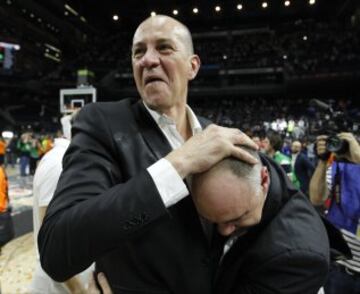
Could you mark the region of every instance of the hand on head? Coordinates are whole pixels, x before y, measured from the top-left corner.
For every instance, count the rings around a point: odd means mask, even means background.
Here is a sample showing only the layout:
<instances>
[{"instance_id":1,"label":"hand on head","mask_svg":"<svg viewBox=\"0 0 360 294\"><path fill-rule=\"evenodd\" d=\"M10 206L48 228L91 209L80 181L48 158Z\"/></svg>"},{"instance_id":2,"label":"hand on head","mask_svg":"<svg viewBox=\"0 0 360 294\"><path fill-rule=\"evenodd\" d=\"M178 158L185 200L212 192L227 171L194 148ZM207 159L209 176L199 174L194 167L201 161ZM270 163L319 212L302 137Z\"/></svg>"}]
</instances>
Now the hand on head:
<instances>
[{"instance_id":1,"label":"hand on head","mask_svg":"<svg viewBox=\"0 0 360 294\"><path fill-rule=\"evenodd\" d=\"M222 127L215 125L209 125L206 129L190 138L184 145L168 154L165 158L173 165L180 175L183 178L190 174L202 173L224 158L231 156L250 163L251 164L257 163L258 161L246 151L239 147L239 145L245 145L257 151L258 147L246 134L242 133L239 129Z\"/></svg>"}]
</instances>

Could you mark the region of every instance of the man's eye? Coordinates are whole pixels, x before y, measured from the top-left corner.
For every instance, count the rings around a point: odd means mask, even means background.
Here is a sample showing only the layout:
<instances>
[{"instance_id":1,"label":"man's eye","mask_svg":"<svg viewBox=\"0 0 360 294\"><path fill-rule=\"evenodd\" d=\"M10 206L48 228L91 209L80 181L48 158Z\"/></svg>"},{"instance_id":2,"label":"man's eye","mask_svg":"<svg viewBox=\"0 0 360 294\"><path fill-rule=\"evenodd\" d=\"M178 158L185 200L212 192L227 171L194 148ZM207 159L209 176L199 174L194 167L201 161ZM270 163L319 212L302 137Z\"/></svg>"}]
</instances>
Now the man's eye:
<instances>
[{"instance_id":1,"label":"man's eye","mask_svg":"<svg viewBox=\"0 0 360 294\"><path fill-rule=\"evenodd\" d=\"M133 56L135 57L139 57L143 55L144 54L144 50L142 49L135 49L133 52Z\"/></svg>"},{"instance_id":2,"label":"man's eye","mask_svg":"<svg viewBox=\"0 0 360 294\"><path fill-rule=\"evenodd\" d=\"M158 48L159 51L168 51L172 50L172 47L171 46L167 44L162 44L164 45L160 45Z\"/></svg>"}]
</instances>

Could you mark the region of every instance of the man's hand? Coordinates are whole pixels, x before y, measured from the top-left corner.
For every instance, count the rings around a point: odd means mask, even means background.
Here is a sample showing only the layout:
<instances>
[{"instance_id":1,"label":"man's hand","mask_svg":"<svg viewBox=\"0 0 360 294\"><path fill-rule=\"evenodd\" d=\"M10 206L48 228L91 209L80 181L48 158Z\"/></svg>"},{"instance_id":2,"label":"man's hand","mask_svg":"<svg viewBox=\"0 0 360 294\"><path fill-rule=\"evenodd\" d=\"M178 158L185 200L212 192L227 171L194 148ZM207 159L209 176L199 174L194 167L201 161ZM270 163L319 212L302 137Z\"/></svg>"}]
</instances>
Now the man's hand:
<instances>
[{"instance_id":1,"label":"man's hand","mask_svg":"<svg viewBox=\"0 0 360 294\"><path fill-rule=\"evenodd\" d=\"M349 162L360 164L360 146L356 139L352 133L345 132L341 132L343 133L338 134L338 137L343 140L347 141L349 145L349 150L342 156L345 157Z\"/></svg>"},{"instance_id":2,"label":"man's hand","mask_svg":"<svg viewBox=\"0 0 360 294\"><path fill-rule=\"evenodd\" d=\"M104 274L102 273L98 273L97 275L97 279L102 291L102 293L98 288L96 285L95 279L94 276L90 279L89 287L87 293L90 294L101 294L99 293L108 294L112 294L112 291L108 282Z\"/></svg>"},{"instance_id":3,"label":"man's hand","mask_svg":"<svg viewBox=\"0 0 360 294\"><path fill-rule=\"evenodd\" d=\"M206 129L190 138L184 145L168 154L165 158L172 164L182 178L184 178L190 174L200 173L205 171L224 158L232 156L255 165L258 161L244 150L236 145L245 145L257 151L258 146L246 135L238 129L232 128L228 128L215 125L209 125Z\"/></svg>"}]
</instances>

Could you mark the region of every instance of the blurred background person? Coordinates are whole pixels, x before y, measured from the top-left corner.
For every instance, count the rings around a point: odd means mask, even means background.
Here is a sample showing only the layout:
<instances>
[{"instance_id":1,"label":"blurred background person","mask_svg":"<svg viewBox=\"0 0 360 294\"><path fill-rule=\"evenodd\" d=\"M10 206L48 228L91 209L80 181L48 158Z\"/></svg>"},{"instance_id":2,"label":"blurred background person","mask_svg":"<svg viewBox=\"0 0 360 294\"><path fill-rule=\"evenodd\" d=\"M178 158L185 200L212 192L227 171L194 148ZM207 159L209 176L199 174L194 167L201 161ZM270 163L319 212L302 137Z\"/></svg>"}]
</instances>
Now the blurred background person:
<instances>
[{"instance_id":1,"label":"blurred background person","mask_svg":"<svg viewBox=\"0 0 360 294\"><path fill-rule=\"evenodd\" d=\"M310 182L309 192L311 201L315 205L325 205L327 219L340 229L351 250L353 257L351 260L340 260L332 264L333 265L324 288L326 294L337 294L341 293L352 294L356 294L360 293L360 232L359 228L360 210L360 183L359 179L360 171L360 148L359 144L352 133L344 132L331 137L324 135L318 136L316 142L316 150L318 157L318 163Z\"/></svg>"},{"instance_id":2,"label":"blurred background person","mask_svg":"<svg viewBox=\"0 0 360 294\"><path fill-rule=\"evenodd\" d=\"M85 271L69 279L63 283L56 282L49 277L42 268L40 264L37 242L38 232L46 212L48 205L52 198L56 188L62 169L62 160L65 152L70 144L71 132L70 133L71 126L70 121L76 114L66 116L67 125L63 124L63 132L58 132L60 136L54 140L53 148L43 156L35 173L33 184L34 203L33 208L34 241L36 252L36 266L32 281L29 287L29 294L47 294L86 293L87 286L92 273L92 267ZM67 135L62 136L63 133ZM63 119L60 121L63 123Z\"/></svg>"},{"instance_id":3,"label":"blurred background person","mask_svg":"<svg viewBox=\"0 0 360 294\"><path fill-rule=\"evenodd\" d=\"M298 182L298 186L305 195L309 196L309 183L314 171L315 167L307 157L302 151L302 145L300 141L293 141L291 145L291 162L293 173L293 182Z\"/></svg>"},{"instance_id":4,"label":"blurred background person","mask_svg":"<svg viewBox=\"0 0 360 294\"><path fill-rule=\"evenodd\" d=\"M20 163L20 176L24 177L28 175L29 169L30 158L31 142L30 140L31 138L29 133L23 133L17 143L17 147L19 154L20 160L19 165Z\"/></svg>"}]
</instances>

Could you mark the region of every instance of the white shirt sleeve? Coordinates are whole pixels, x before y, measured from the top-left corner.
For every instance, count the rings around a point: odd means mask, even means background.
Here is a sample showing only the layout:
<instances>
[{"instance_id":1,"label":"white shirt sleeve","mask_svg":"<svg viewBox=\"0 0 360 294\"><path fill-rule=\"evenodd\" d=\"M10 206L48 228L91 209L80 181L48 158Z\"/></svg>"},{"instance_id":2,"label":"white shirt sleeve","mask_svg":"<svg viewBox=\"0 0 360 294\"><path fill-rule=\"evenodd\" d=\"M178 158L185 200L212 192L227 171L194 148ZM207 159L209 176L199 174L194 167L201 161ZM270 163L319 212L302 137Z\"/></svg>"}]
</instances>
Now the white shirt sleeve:
<instances>
[{"instance_id":1,"label":"white shirt sleeve","mask_svg":"<svg viewBox=\"0 0 360 294\"><path fill-rule=\"evenodd\" d=\"M38 195L37 195L39 203L39 207L44 207L48 205L53 197L60 175L62 171L62 166L61 161L57 162L52 162L51 164L40 167L44 169L42 169L40 174L41 178L37 181L38 189Z\"/></svg>"},{"instance_id":2,"label":"white shirt sleeve","mask_svg":"<svg viewBox=\"0 0 360 294\"><path fill-rule=\"evenodd\" d=\"M179 174L168 160L162 158L147 169L155 184L164 203L167 208L175 204L185 197L189 195L189 192L185 184Z\"/></svg>"}]
</instances>

